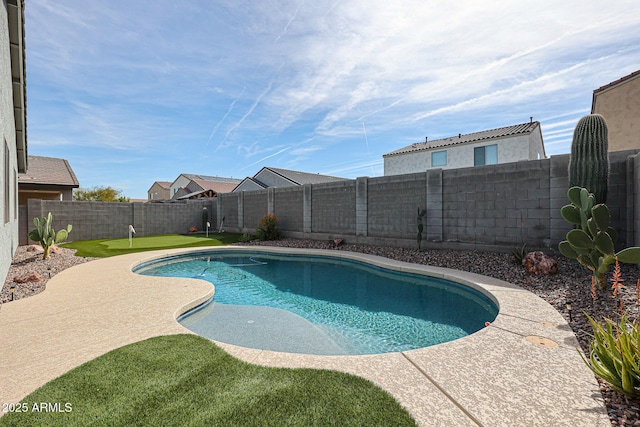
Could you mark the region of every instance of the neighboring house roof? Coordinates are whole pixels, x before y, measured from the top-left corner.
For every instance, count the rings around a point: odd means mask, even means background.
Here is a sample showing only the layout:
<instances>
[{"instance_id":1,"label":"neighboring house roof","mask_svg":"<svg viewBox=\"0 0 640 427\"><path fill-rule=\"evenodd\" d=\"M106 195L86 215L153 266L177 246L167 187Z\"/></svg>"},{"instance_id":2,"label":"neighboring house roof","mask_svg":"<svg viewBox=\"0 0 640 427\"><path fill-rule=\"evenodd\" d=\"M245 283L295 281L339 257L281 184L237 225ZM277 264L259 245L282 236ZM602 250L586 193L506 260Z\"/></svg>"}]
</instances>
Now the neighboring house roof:
<instances>
[{"instance_id":1,"label":"neighboring house roof","mask_svg":"<svg viewBox=\"0 0 640 427\"><path fill-rule=\"evenodd\" d=\"M383 155L385 157L413 152L420 151L449 146L475 142L484 141L513 136L530 134L540 126L539 121L530 121L530 122L509 126L484 131L458 135L441 139L416 143Z\"/></svg>"},{"instance_id":2,"label":"neighboring house roof","mask_svg":"<svg viewBox=\"0 0 640 427\"><path fill-rule=\"evenodd\" d=\"M270 167L263 167L253 178L265 170L268 170L285 178L298 185L311 184L339 181L343 181L345 179L343 178L311 173L297 171Z\"/></svg>"},{"instance_id":3,"label":"neighboring house roof","mask_svg":"<svg viewBox=\"0 0 640 427\"><path fill-rule=\"evenodd\" d=\"M196 198L201 197L214 197L219 193L230 193L239 184L236 182L228 182L228 180L222 182L216 181L211 181L199 179L192 179L185 187L181 187L172 198L179 200Z\"/></svg>"},{"instance_id":4,"label":"neighboring house roof","mask_svg":"<svg viewBox=\"0 0 640 427\"><path fill-rule=\"evenodd\" d=\"M161 181L155 181L153 185L150 188L150 189L154 187L153 186L157 185L166 190L170 190L171 182Z\"/></svg>"},{"instance_id":5,"label":"neighboring house roof","mask_svg":"<svg viewBox=\"0 0 640 427\"><path fill-rule=\"evenodd\" d=\"M184 173L179 176L183 176L190 180L201 181L211 181L220 182L235 183L239 183L243 180L240 179L223 177L192 174L184 174ZM174 183L177 179L173 181Z\"/></svg>"},{"instance_id":6,"label":"neighboring house roof","mask_svg":"<svg viewBox=\"0 0 640 427\"><path fill-rule=\"evenodd\" d=\"M66 186L74 188L79 188L79 183L75 174L66 159L37 156L28 156L28 160L29 168L27 173L19 174L18 180L18 184L32 184L47 185Z\"/></svg>"},{"instance_id":7,"label":"neighboring house roof","mask_svg":"<svg viewBox=\"0 0 640 427\"><path fill-rule=\"evenodd\" d=\"M243 179L241 183L237 185L234 191L237 189L245 186L245 184L252 184L256 186L260 189L263 189L268 188L265 184L251 177L245 177L247 178Z\"/></svg>"},{"instance_id":8,"label":"neighboring house roof","mask_svg":"<svg viewBox=\"0 0 640 427\"><path fill-rule=\"evenodd\" d=\"M232 192L235 187L239 184L240 180L237 182L215 181L209 181L196 179L192 180L199 185L203 190L212 190L218 193L228 193Z\"/></svg>"},{"instance_id":9,"label":"neighboring house roof","mask_svg":"<svg viewBox=\"0 0 640 427\"><path fill-rule=\"evenodd\" d=\"M640 77L640 69L630 74L598 88L593 91L592 106L591 113L593 114L595 111L596 101L597 95L608 90L625 83L638 77Z\"/></svg>"}]
</instances>

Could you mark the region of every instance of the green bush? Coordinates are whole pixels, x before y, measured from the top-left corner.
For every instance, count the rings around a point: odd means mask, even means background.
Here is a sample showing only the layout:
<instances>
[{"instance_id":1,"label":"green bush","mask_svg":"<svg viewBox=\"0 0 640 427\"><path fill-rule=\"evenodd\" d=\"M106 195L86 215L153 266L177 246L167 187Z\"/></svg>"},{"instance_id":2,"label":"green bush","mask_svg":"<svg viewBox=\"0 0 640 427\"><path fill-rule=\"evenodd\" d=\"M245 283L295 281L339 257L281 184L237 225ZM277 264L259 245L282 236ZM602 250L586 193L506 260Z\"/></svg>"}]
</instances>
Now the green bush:
<instances>
[{"instance_id":1,"label":"green bush","mask_svg":"<svg viewBox=\"0 0 640 427\"><path fill-rule=\"evenodd\" d=\"M594 374L606 382L615 390L627 396L634 398L640 397L640 330L638 324L627 322L626 314L621 317L620 324L615 324L612 320L606 319L605 327L599 324L587 314L593 330L593 338L589 345L589 356L588 360L581 354L584 361Z\"/></svg>"},{"instance_id":2,"label":"green bush","mask_svg":"<svg viewBox=\"0 0 640 427\"><path fill-rule=\"evenodd\" d=\"M264 241L273 240L278 240L280 237L280 232L278 228L278 224L276 216L270 213L269 213L260 219L258 226L256 230L256 237L260 240Z\"/></svg>"},{"instance_id":3,"label":"green bush","mask_svg":"<svg viewBox=\"0 0 640 427\"><path fill-rule=\"evenodd\" d=\"M249 242L255 239L255 236L252 235L248 233L245 233L241 235L238 242L245 243Z\"/></svg>"}]
</instances>

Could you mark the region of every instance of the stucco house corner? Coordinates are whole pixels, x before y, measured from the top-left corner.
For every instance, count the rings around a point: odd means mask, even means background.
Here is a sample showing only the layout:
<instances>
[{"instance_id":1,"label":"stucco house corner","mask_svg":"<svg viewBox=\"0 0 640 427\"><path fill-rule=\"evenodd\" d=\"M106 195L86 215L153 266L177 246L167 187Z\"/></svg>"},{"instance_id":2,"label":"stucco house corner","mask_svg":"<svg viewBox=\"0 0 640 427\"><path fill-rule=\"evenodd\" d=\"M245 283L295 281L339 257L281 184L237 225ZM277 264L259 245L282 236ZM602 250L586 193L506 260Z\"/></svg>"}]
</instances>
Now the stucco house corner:
<instances>
[{"instance_id":1,"label":"stucco house corner","mask_svg":"<svg viewBox=\"0 0 640 427\"><path fill-rule=\"evenodd\" d=\"M18 234L18 173L26 173L28 164L27 149L26 105L26 89L24 19L24 0L6 0L0 8L0 174L0 252L0 276L4 281L16 249L19 243Z\"/></svg>"}]
</instances>

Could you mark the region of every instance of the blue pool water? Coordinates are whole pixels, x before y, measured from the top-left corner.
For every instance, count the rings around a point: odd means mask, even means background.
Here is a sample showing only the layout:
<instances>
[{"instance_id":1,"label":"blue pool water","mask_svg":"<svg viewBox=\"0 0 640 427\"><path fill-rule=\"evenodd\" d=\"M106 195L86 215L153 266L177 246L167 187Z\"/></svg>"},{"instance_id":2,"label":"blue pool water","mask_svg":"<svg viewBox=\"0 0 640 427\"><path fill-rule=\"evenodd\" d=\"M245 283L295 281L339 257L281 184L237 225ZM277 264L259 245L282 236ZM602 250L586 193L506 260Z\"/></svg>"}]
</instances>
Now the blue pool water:
<instances>
[{"instance_id":1,"label":"blue pool water","mask_svg":"<svg viewBox=\"0 0 640 427\"><path fill-rule=\"evenodd\" d=\"M167 259L144 265L136 269L138 274L172 277L192 277L207 280L215 286L213 302L178 319L184 326L199 334L217 341L248 347L291 352L318 354L373 354L402 351L435 345L469 335L495 319L498 309L490 299L475 290L452 282L420 275L402 273L358 262L329 257L294 255L277 255L260 252L248 253L226 253L218 251Z\"/></svg>"}]
</instances>

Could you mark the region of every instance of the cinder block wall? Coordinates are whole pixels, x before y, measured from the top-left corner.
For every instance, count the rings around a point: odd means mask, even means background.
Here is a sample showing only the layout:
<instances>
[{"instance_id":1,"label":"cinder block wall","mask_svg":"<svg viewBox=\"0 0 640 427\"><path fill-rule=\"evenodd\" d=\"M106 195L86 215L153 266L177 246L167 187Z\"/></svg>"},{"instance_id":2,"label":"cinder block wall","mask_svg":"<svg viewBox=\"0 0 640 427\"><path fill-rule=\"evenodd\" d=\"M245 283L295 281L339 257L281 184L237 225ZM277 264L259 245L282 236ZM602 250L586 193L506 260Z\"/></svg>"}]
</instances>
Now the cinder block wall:
<instances>
[{"instance_id":1,"label":"cinder block wall","mask_svg":"<svg viewBox=\"0 0 640 427\"><path fill-rule=\"evenodd\" d=\"M239 194L243 194L244 203L243 203L244 215L242 229L250 229L255 230L261 218L265 216L268 212L268 196L267 191L247 191Z\"/></svg>"},{"instance_id":2,"label":"cinder block wall","mask_svg":"<svg viewBox=\"0 0 640 427\"><path fill-rule=\"evenodd\" d=\"M303 231L303 186L296 186L298 187L276 188L274 192L274 208L272 213L277 217L280 229L284 232L288 231L299 232Z\"/></svg>"},{"instance_id":3,"label":"cinder block wall","mask_svg":"<svg viewBox=\"0 0 640 427\"><path fill-rule=\"evenodd\" d=\"M139 235L186 233L191 225L201 228L202 207L207 207L213 229L217 229L223 216L225 231L254 233L260 218L269 212L276 215L284 236L318 239L342 238L349 242L416 247L417 208L427 209L422 247L507 250L525 242L529 248L555 249L571 227L560 216L560 208L567 204L569 154L547 159L460 169L434 169L421 173L373 178L364 177L339 182L236 193L222 194L216 199L177 204L70 202L30 200L28 208L28 225L35 216L43 216L49 211L53 212L55 228L73 224L73 240L123 237L127 235L128 224L133 224ZM618 248L640 244L640 149L610 154L610 178L607 204L612 216L612 226L620 233Z\"/></svg>"},{"instance_id":4,"label":"cinder block wall","mask_svg":"<svg viewBox=\"0 0 640 427\"><path fill-rule=\"evenodd\" d=\"M349 180L312 185L312 232L344 235L356 235L356 188L355 181Z\"/></svg>"},{"instance_id":5,"label":"cinder block wall","mask_svg":"<svg viewBox=\"0 0 640 427\"><path fill-rule=\"evenodd\" d=\"M69 240L84 240L128 237L128 225L133 225L136 231L136 236L145 236L172 233L187 233L191 225L202 229L202 211L205 206L212 220L212 225L216 223L216 200L196 201L188 201L184 203L161 204L153 203L118 203L54 201L30 199L26 209L21 210L27 217L27 226L20 238L25 245L28 240L26 235L33 228L33 218L46 216L48 212L52 213L54 230L64 228L70 223L73 227Z\"/></svg>"},{"instance_id":6,"label":"cinder block wall","mask_svg":"<svg viewBox=\"0 0 640 427\"><path fill-rule=\"evenodd\" d=\"M393 237L405 239L414 239L417 233L417 208L424 209L428 208L425 173L418 173L368 179L367 186L367 235L373 237Z\"/></svg>"},{"instance_id":7,"label":"cinder block wall","mask_svg":"<svg viewBox=\"0 0 640 427\"><path fill-rule=\"evenodd\" d=\"M633 180L634 184L631 202L633 205L634 218L630 221L633 225L631 232L634 237L634 246L640 247L640 154L636 154L633 158L631 166L633 167Z\"/></svg>"}]
</instances>

